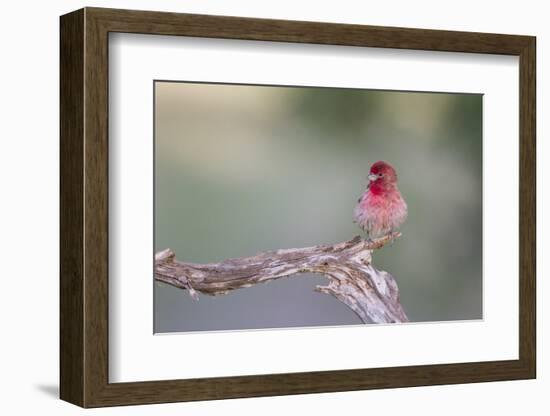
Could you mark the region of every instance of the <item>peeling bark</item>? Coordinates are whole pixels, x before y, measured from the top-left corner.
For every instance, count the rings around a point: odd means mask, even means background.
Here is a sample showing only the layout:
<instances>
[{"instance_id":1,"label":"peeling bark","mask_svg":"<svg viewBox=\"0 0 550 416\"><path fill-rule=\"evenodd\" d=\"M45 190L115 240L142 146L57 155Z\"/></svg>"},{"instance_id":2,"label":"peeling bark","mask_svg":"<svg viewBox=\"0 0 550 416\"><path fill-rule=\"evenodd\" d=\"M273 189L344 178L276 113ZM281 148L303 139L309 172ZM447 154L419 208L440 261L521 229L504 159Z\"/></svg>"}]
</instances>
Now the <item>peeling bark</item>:
<instances>
[{"instance_id":1,"label":"peeling bark","mask_svg":"<svg viewBox=\"0 0 550 416\"><path fill-rule=\"evenodd\" d=\"M328 280L328 285L317 286L315 290L332 295L355 312L364 323L386 323L409 322L399 300L399 291L394 277L387 272L378 270L372 265L372 252L399 237L401 233L394 233L372 241L362 239L358 236L351 240L332 245L321 245L304 248L283 249L260 253L254 256L225 260L219 263L197 264L175 260L175 253L168 249L158 252L155 256L155 279L179 288L188 290L191 296L196 300L199 293L210 295L222 295L232 290L249 287L256 284L303 273L312 273L324 275Z\"/></svg>"}]
</instances>

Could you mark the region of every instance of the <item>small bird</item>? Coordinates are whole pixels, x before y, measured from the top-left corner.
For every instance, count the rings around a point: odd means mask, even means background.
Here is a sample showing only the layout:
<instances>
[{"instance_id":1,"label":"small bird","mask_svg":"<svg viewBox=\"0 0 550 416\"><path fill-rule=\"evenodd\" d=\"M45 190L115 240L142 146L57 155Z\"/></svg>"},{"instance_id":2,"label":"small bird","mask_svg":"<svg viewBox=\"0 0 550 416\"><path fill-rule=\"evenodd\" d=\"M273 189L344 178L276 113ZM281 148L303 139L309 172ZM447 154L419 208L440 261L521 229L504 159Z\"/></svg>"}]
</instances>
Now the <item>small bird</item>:
<instances>
[{"instance_id":1,"label":"small bird","mask_svg":"<svg viewBox=\"0 0 550 416\"><path fill-rule=\"evenodd\" d=\"M401 195L397 186L397 175L395 169L388 163L384 161L378 161L371 166L368 178L369 182L367 188L359 199L354 211L354 222L367 233L367 238L370 239L384 236L396 230L406 220L407 214L407 205Z\"/></svg>"}]
</instances>

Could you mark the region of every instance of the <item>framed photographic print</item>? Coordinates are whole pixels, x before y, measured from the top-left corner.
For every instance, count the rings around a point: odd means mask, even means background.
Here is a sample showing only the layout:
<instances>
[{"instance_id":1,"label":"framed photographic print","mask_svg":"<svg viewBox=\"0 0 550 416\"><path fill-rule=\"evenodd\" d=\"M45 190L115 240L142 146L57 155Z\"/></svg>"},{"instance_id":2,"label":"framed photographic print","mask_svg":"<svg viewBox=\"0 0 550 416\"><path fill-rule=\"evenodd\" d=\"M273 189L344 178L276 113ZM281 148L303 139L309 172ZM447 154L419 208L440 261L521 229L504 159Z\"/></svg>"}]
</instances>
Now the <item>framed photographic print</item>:
<instances>
[{"instance_id":1,"label":"framed photographic print","mask_svg":"<svg viewBox=\"0 0 550 416\"><path fill-rule=\"evenodd\" d=\"M84 8L61 17L61 216L60 395L63 400L87 407L341 391L535 378L536 372L535 297L535 37L92 8Z\"/></svg>"}]
</instances>

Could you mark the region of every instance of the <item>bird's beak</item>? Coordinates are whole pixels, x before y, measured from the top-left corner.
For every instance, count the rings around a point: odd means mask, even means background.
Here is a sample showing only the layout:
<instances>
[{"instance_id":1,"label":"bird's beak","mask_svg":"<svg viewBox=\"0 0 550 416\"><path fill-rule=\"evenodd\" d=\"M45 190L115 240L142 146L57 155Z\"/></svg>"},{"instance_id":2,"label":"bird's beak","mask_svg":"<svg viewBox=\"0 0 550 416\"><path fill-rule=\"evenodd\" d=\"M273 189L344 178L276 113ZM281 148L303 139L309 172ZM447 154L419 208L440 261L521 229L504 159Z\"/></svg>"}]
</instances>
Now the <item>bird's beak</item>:
<instances>
[{"instance_id":1,"label":"bird's beak","mask_svg":"<svg viewBox=\"0 0 550 416\"><path fill-rule=\"evenodd\" d=\"M368 178L369 182L372 182L377 180L378 176L375 174L371 174L373 173L369 174L367 178Z\"/></svg>"}]
</instances>

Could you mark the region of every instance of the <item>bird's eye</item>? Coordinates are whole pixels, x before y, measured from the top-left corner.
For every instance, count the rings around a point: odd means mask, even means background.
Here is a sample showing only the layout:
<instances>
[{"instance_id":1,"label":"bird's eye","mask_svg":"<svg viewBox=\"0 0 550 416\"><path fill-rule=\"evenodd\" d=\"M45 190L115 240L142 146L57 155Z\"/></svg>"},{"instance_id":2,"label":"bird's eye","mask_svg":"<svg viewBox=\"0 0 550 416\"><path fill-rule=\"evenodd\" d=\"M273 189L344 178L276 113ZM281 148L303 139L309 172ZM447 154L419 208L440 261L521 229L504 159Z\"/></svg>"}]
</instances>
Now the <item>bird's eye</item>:
<instances>
[{"instance_id":1,"label":"bird's eye","mask_svg":"<svg viewBox=\"0 0 550 416\"><path fill-rule=\"evenodd\" d=\"M383 177L383 173L379 173L378 175L380 178Z\"/></svg>"}]
</instances>

